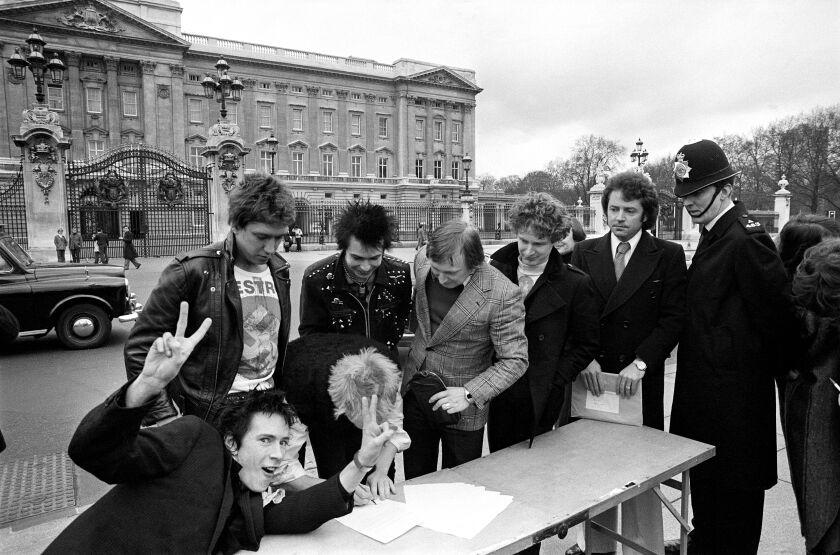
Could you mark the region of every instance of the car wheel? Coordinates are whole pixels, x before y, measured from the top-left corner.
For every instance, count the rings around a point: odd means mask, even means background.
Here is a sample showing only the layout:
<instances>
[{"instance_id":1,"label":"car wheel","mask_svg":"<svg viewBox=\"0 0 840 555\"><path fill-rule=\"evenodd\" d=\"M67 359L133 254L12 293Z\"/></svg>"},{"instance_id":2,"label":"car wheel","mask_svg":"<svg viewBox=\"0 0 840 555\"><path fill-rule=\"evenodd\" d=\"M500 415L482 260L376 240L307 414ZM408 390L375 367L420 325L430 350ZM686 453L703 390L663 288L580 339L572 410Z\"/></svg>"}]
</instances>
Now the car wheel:
<instances>
[{"instance_id":1,"label":"car wheel","mask_svg":"<svg viewBox=\"0 0 840 555\"><path fill-rule=\"evenodd\" d=\"M56 328L56 333L65 347L72 349L86 349L99 347L106 342L110 335L112 325L109 317L101 308L88 304L78 304L65 309L60 315Z\"/></svg>"},{"instance_id":2,"label":"car wheel","mask_svg":"<svg viewBox=\"0 0 840 555\"><path fill-rule=\"evenodd\" d=\"M17 338L19 331L19 323L14 315L9 310L2 306L0 306L0 345L8 345Z\"/></svg>"}]
</instances>

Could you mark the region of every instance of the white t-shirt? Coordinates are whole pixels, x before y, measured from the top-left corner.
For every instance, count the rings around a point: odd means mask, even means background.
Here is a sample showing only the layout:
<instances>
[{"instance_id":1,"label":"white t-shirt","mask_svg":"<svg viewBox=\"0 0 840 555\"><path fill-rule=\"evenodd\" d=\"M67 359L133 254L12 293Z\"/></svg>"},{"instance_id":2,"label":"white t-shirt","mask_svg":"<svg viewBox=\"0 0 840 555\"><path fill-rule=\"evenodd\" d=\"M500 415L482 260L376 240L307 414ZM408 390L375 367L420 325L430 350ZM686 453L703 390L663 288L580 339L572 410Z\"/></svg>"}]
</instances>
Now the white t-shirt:
<instances>
[{"instance_id":1,"label":"white t-shirt","mask_svg":"<svg viewBox=\"0 0 840 555\"><path fill-rule=\"evenodd\" d=\"M256 389L267 389L273 387L273 376L278 358L278 342L281 319L281 314L279 300L270 269L255 273L234 266L234 273L240 295L243 318L243 350L238 369L230 393L241 392Z\"/></svg>"}]
</instances>

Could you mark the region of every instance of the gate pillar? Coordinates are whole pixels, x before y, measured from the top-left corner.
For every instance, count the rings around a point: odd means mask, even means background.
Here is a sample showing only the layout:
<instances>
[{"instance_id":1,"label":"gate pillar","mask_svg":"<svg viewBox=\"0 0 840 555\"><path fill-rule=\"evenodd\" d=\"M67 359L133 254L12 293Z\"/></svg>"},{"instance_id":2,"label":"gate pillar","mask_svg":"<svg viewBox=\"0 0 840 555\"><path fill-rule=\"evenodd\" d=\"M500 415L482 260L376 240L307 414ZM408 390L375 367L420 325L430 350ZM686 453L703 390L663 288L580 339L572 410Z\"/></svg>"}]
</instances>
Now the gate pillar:
<instances>
[{"instance_id":1,"label":"gate pillar","mask_svg":"<svg viewBox=\"0 0 840 555\"><path fill-rule=\"evenodd\" d=\"M227 235L229 229L228 218L228 196L230 191L243 180L245 170L244 157L250 152L250 148L245 147L237 125L230 123L225 120L220 120L210 128L207 144L202 153L212 170L209 196L210 241L218 241L224 239Z\"/></svg>"},{"instance_id":2,"label":"gate pillar","mask_svg":"<svg viewBox=\"0 0 840 555\"><path fill-rule=\"evenodd\" d=\"M605 186L606 175L602 172L598 172L596 176L596 183L588 192L590 209L592 210L592 214L590 226L598 235L603 234L607 228L604 211L602 205L602 199Z\"/></svg>"},{"instance_id":3,"label":"gate pillar","mask_svg":"<svg viewBox=\"0 0 840 555\"><path fill-rule=\"evenodd\" d=\"M53 239L58 228L64 229L68 237L65 173L66 152L72 141L63 137L58 114L49 110L46 105L37 104L23 112L23 122L20 127L20 134L12 137L13 141L22 151L22 165L26 211L27 232L30 255L34 260L41 262L55 262L56 254Z\"/></svg>"}]
</instances>

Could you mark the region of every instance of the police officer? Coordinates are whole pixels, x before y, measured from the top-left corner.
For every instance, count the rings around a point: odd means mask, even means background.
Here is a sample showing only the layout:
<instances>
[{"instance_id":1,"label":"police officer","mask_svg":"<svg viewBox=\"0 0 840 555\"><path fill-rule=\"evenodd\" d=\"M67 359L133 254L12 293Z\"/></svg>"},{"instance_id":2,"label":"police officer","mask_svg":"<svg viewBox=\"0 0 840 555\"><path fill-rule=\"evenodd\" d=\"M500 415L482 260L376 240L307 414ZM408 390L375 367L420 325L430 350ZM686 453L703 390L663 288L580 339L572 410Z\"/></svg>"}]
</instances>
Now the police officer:
<instances>
[{"instance_id":1,"label":"police officer","mask_svg":"<svg viewBox=\"0 0 840 555\"><path fill-rule=\"evenodd\" d=\"M690 537L689 553L756 553L760 539L765 491L777 482L774 377L785 369L782 359L790 306L786 292L785 272L773 242L760 223L751 218L742 204L732 200L733 184L737 175L721 148L713 141L704 140L681 147L674 162L675 194L682 199L693 221L701 227L701 238L688 272L686 322L680 339L670 432L716 446L716 457L692 470L691 487L694 529Z\"/></svg>"}]
</instances>

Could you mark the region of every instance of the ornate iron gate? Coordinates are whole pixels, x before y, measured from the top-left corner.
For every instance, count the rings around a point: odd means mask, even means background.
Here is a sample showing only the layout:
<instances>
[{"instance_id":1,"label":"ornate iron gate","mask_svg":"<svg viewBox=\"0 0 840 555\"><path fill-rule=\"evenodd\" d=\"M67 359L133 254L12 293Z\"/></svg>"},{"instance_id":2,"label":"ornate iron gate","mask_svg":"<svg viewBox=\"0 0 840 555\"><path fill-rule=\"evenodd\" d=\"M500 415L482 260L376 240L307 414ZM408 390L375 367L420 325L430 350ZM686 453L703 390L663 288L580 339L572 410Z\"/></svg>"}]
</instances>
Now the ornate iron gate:
<instances>
[{"instance_id":1,"label":"ornate iron gate","mask_svg":"<svg viewBox=\"0 0 840 555\"><path fill-rule=\"evenodd\" d=\"M28 237L22 164L15 174L8 175L9 179L4 178L7 176L0 177L0 226L4 227L2 231L12 236L24 249L28 249Z\"/></svg>"},{"instance_id":2,"label":"ornate iron gate","mask_svg":"<svg viewBox=\"0 0 840 555\"><path fill-rule=\"evenodd\" d=\"M680 240L682 237L682 201L669 191L661 191L658 193L659 203L659 211L657 224L654 231L656 235L660 238L668 240Z\"/></svg>"},{"instance_id":3,"label":"ornate iron gate","mask_svg":"<svg viewBox=\"0 0 840 555\"><path fill-rule=\"evenodd\" d=\"M190 165L168 152L142 144L124 144L91 161L69 162L67 172L68 227L79 229L84 239L83 258L93 258L93 235L99 227L110 237L109 257L122 257L122 244L119 240L123 226L128 226L135 238L134 245L140 257L168 256L206 245L209 241L209 176L205 169Z\"/></svg>"}]
</instances>

